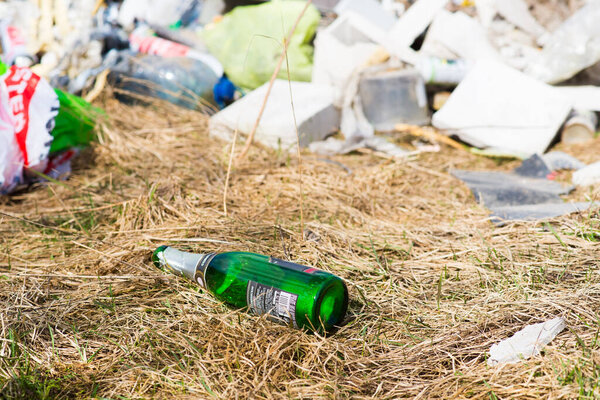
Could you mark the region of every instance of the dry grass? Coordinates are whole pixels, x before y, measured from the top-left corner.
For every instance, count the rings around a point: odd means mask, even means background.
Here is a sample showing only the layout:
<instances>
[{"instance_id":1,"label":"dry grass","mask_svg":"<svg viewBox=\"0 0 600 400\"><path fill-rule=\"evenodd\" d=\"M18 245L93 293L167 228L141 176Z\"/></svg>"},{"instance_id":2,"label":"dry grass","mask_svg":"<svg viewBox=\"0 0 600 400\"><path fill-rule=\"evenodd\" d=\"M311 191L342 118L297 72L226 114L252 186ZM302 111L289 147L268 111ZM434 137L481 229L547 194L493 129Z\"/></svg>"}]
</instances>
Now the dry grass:
<instances>
[{"instance_id":1,"label":"dry grass","mask_svg":"<svg viewBox=\"0 0 600 400\"><path fill-rule=\"evenodd\" d=\"M82 156L70 181L35 188L0 201L0 211L37 222L45 227L4 216L0 220L0 398L222 398L308 398L462 398L485 399L590 398L600 395L600 281L597 243L600 239L599 214L582 213L544 223L519 223L496 229L487 219L487 211L476 204L466 186L446 173L449 168L508 169L516 163L501 163L444 147L440 153L423 155L408 164L361 154L334 158L353 172L305 153L303 171L306 241L299 229L298 178L295 157L253 147L247 159L233 170L228 195L228 216L223 215L222 196L229 152L228 144L208 137L204 116L172 107L126 107L106 98L103 105L112 117L104 141ZM320 267L343 277L350 286L351 302L347 323L334 335L323 337L294 330L225 306L190 283L157 270L150 263L151 250L164 243L199 252L241 250L269 254ZM490 368L485 364L489 346L529 324L560 316L565 316L569 327L546 348L544 354L517 365ZM592 144L566 149L590 163L600 151L600 139ZM599 196L600 188L576 191L574 199Z\"/></svg>"}]
</instances>

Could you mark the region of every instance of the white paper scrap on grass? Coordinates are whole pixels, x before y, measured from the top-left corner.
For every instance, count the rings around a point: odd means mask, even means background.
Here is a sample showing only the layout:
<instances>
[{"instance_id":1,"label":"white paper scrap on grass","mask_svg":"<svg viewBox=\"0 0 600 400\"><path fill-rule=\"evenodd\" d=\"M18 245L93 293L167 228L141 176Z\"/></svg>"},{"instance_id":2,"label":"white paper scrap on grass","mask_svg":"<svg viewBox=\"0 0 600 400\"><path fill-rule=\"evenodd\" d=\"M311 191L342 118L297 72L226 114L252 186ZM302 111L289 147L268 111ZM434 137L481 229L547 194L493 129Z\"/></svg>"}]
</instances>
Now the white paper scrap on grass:
<instances>
[{"instance_id":1,"label":"white paper scrap on grass","mask_svg":"<svg viewBox=\"0 0 600 400\"><path fill-rule=\"evenodd\" d=\"M542 348L555 338L565 327L565 322L563 318L558 317L543 323L529 325L509 338L493 345L490 350L490 356L487 362L489 366L493 366L506 363L516 363L522 360L530 358L532 356L539 355Z\"/></svg>"},{"instance_id":2,"label":"white paper scrap on grass","mask_svg":"<svg viewBox=\"0 0 600 400\"><path fill-rule=\"evenodd\" d=\"M445 130L447 134L455 134L464 141L474 146L482 148L493 148L508 152L530 155L537 153L543 154L555 137L572 108L572 102L553 87L538 81L508 66L494 60L481 60L472 68L463 81L459 84L441 110L433 115L432 123L437 129Z\"/></svg>"}]
</instances>

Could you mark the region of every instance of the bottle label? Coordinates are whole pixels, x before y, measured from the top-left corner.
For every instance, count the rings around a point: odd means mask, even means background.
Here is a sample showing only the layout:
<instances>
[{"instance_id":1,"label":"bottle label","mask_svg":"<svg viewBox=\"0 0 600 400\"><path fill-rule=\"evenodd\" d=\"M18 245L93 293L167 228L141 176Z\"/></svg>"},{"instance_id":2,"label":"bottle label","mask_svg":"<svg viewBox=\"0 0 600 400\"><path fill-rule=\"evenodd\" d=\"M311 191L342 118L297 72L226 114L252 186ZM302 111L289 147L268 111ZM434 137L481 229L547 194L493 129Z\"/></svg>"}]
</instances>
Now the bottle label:
<instances>
[{"instance_id":1,"label":"bottle label","mask_svg":"<svg viewBox=\"0 0 600 400\"><path fill-rule=\"evenodd\" d=\"M250 310L254 313L260 315L266 314L273 319L284 322L286 324L292 323L295 328L299 328L296 321L296 306L298 295L291 293L269 286L263 285L253 281L249 281L247 289L247 303Z\"/></svg>"},{"instance_id":2,"label":"bottle label","mask_svg":"<svg viewBox=\"0 0 600 400\"><path fill-rule=\"evenodd\" d=\"M282 267L293 270L301 272L309 273L313 273L319 271L318 269L291 262L276 258L272 257L269 258L269 263Z\"/></svg>"},{"instance_id":3,"label":"bottle label","mask_svg":"<svg viewBox=\"0 0 600 400\"><path fill-rule=\"evenodd\" d=\"M202 288L206 288L205 277L205 273L208 266L212 260L218 253L209 253L200 260L196 267L195 278L197 282Z\"/></svg>"}]
</instances>

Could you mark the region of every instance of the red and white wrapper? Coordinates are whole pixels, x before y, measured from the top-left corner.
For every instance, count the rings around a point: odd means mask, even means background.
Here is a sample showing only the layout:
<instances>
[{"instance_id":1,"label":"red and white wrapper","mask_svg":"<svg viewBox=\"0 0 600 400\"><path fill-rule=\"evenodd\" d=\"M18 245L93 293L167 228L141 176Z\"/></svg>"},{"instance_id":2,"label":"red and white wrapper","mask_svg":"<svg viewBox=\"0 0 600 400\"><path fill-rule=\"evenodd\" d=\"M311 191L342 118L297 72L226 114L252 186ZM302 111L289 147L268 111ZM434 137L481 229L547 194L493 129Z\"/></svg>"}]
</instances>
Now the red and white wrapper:
<instances>
[{"instance_id":1,"label":"red and white wrapper","mask_svg":"<svg viewBox=\"0 0 600 400\"><path fill-rule=\"evenodd\" d=\"M216 58L209 54L205 54L197 51L185 45L155 36L149 28L142 26L135 29L129 36L130 46L132 50L144 54L156 55L167 58L174 57L186 57L196 59L204 63L212 69L218 77L222 76L224 71L222 65Z\"/></svg>"},{"instance_id":2,"label":"red and white wrapper","mask_svg":"<svg viewBox=\"0 0 600 400\"><path fill-rule=\"evenodd\" d=\"M3 52L2 56L2 60L5 64L12 65L18 57L24 56L25 57L30 57L26 47L26 40L19 28L4 22L0 23L0 35Z\"/></svg>"},{"instance_id":3,"label":"red and white wrapper","mask_svg":"<svg viewBox=\"0 0 600 400\"><path fill-rule=\"evenodd\" d=\"M24 171L27 167L41 172L46 171L50 146L53 138L50 133L54 127L54 119L58 112L59 106L58 98L51 86L44 80L35 74L28 68L22 68L13 66L4 75L0 76L0 193L7 193L20 184L24 183Z\"/></svg>"}]
</instances>

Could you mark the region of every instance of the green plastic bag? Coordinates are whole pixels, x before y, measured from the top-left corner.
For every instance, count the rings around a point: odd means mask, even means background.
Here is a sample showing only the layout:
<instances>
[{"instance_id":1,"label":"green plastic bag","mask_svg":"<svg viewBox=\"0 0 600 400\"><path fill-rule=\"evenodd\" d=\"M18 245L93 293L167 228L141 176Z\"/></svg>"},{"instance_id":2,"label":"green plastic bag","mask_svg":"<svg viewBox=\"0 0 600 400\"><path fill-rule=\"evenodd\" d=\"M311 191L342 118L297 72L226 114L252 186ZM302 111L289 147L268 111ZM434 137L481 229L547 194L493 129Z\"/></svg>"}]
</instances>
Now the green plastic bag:
<instances>
[{"instance_id":1,"label":"green plastic bag","mask_svg":"<svg viewBox=\"0 0 600 400\"><path fill-rule=\"evenodd\" d=\"M51 133L54 138L51 145L50 153L54 153L74 147L81 147L86 146L92 141L96 139L96 135L95 130L97 119L104 115L104 111L102 109L95 107L80 97L55 89L60 105L58 114L55 118L55 127Z\"/></svg>"},{"instance_id":2,"label":"green plastic bag","mask_svg":"<svg viewBox=\"0 0 600 400\"><path fill-rule=\"evenodd\" d=\"M277 64L283 49L283 40L289 33L298 17L306 5L306 1L290 0L275 0L260 5L237 7L224 16L223 20L203 30L202 36L209 50L223 65L225 72L233 83L245 89L255 89L269 80ZM299 23L290 41L288 48L288 58L291 80L302 81L310 81L312 73L312 61L314 49L310 43L315 33L320 20L320 13L312 4L306 11ZM277 78L288 79L285 59Z\"/></svg>"}]
</instances>

